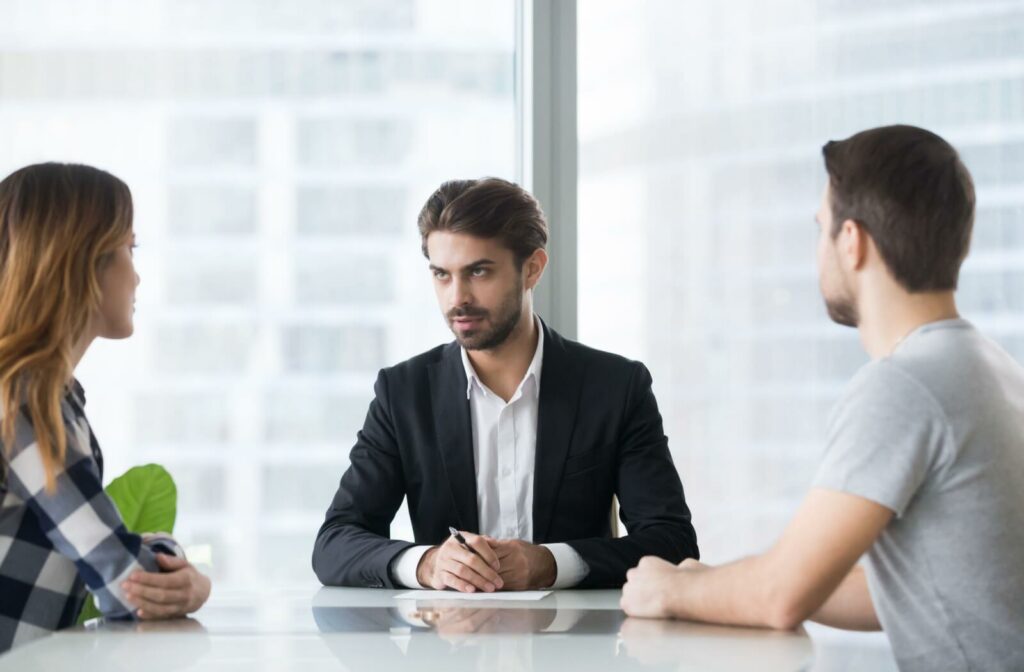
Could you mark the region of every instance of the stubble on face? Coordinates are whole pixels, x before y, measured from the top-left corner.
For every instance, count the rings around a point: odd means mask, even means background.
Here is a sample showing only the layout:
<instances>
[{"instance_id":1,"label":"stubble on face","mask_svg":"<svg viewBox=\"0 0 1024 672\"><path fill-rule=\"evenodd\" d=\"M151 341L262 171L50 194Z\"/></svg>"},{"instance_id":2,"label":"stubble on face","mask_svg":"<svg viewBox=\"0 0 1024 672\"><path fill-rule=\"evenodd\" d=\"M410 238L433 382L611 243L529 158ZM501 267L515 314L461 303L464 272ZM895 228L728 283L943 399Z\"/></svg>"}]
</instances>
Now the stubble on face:
<instances>
[{"instance_id":1,"label":"stubble on face","mask_svg":"<svg viewBox=\"0 0 1024 672\"><path fill-rule=\"evenodd\" d=\"M521 274L519 279L504 297L500 305L492 311L476 306L464 306L450 310L445 316L449 326L458 343L467 350L492 350L503 344L511 335L522 316L523 302L523 285ZM481 318L481 322L488 323L489 327L460 333L453 324L454 318L465 317Z\"/></svg>"},{"instance_id":2,"label":"stubble on face","mask_svg":"<svg viewBox=\"0 0 1024 672\"><path fill-rule=\"evenodd\" d=\"M859 324L859 315L855 305L849 297L825 297L825 302L827 313L832 320L839 325L856 328Z\"/></svg>"},{"instance_id":3,"label":"stubble on face","mask_svg":"<svg viewBox=\"0 0 1024 672\"><path fill-rule=\"evenodd\" d=\"M848 327L857 327L859 323L859 316L854 298L844 275L839 267L834 240L830 240L825 243L831 247L827 253L821 273L820 291L823 298L828 316L836 323Z\"/></svg>"},{"instance_id":4,"label":"stubble on face","mask_svg":"<svg viewBox=\"0 0 1024 672\"><path fill-rule=\"evenodd\" d=\"M818 224L820 240L818 253L819 271L819 287L829 318L841 326L858 327L859 316L854 298L840 266L836 246L836 238L832 235L833 217L831 202L830 187L827 186L823 194L822 202L815 219Z\"/></svg>"}]
</instances>

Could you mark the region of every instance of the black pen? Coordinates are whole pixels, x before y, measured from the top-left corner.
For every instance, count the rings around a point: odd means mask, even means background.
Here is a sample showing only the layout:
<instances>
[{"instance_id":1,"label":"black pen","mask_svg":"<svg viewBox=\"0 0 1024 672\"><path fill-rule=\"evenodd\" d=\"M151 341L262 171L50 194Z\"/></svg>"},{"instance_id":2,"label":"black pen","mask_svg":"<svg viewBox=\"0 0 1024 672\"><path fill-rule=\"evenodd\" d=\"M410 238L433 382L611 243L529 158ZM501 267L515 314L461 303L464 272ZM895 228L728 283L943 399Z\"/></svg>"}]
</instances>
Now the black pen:
<instances>
[{"instance_id":1,"label":"black pen","mask_svg":"<svg viewBox=\"0 0 1024 672\"><path fill-rule=\"evenodd\" d=\"M457 529L449 525L449 530L451 534L460 544L482 560L484 560L480 554L473 548L469 545L465 539ZM489 564L485 560L485 564Z\"/></svg>"}]
</instances>

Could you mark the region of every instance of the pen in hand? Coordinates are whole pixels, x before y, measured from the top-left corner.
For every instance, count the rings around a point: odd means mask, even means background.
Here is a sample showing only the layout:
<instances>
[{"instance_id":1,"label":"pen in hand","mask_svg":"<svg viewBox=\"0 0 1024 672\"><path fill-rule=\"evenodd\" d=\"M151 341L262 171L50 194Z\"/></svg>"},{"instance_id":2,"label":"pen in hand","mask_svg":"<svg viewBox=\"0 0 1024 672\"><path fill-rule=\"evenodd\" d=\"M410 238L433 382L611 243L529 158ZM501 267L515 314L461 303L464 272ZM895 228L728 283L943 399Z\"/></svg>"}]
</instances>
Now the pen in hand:
<instances>
[{"instance_id":1,"label":"pen in hand","mask_svg":"<svg viewBox=\"0 0 1024 672\"><path fill-rule=\"evenodd\" d=\"M449 525L449 531L451 535L460 546L467 550L481 560L487 567L492 569L497 573L497 568L484 558L478 550L471 546L459 530ZM500 574L494 584L499 589L502 587L503 583Z\"/></svg>"},{"instance_id":2,"label":"pen in hand","mask_svg":"<svg viewBox=\"0 0 1024 672\"><path fill-rule=\"evenodd\" d=\"M449 526L449 531L459 544L483 560L483 557L472 547L468 543L462 535L456 528Z\"/></svg>"},{"instance_id":3,"label":"pen in hand","mask_svg":"<svg viewBox=\"0 0 1024 672\"><path fill-rule=\"evenodd\" d=\"M449 530L451 534L461 546L465 548L484 561L485 565L492 566L476 549L471 546L463 536L460 531L449 525Z\"/></svg>"}]
</instances>

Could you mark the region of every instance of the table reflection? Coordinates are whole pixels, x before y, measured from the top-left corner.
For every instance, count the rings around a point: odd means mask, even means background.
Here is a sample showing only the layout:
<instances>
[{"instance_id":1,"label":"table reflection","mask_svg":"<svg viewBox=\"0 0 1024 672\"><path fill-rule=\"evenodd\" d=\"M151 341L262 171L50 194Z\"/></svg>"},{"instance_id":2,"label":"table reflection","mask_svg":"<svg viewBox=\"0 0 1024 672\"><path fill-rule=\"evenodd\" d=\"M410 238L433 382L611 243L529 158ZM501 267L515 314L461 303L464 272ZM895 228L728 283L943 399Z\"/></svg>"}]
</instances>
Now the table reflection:
<instances>
[{"instance_id":1,"label":"table reflection","mask_svg":"<svg viewBox=\"0 0 1024 672\"><path fill-rule=\"evenodd\" d=\"M405 669L419 661L430 661L429 666L449 670L523 670L607 668L609 660L619 655L617 636L624 618L622 611L571 609L440 605L436 602L424 603L402 601L391 607L359 607L313 606L314 619L329 648L339 661L351 669ZM624 669L647 669L638 662ZM366 636L370 633L380 633L378 637Z\"/></svg>"},{"instance_id":2,"label":"table reflection","mask_svg":"<svg viewBox=\"0 0 1024 672\"><path fill-rule=\"evenodd\" d=\"M171 619L159 620L132 621L126 620L108 620L101 618L95 618L85 622L83 628L87 632L134 633L167 633L201 635L207 635L207 628L199 621L192 617L180 617Z\"/></svg>"},{"instance_id":3,"label":"table reflection","mask_svg":"<svg viewBox=\"0 0 1024 672\"><path fill-rule=\"evenodd\" d=\"M417 632L451 637L474 634L554 634L561 633L613 635L618 633L625 617L621 611L613 610L538 608L512 608L477 606L440 606L436 602L424 603L406 601L394 607L369 607L313 606L313 617L321 633L385 633L407 635Z\"/></svg>"},{"instance_id":4,"label":"table reflection","mask_svg":"<svg viewBox=\"0 0 1024 672\"><path fill-rule=\"evenodd\" d=\"M60 633L65 637L73 637L78 641L80 654L90 657L94 667L115 672L141 667L169 672L194 669L211 650L210 638L206 628L195 618L180 618L156 621L108 621L99 617L89 621L79 630ZM20 663L17 668L20 672L46 672L68 669L67 652L45 640L31 644L34 650L31 660ZM173 641L188 644L183 646L164 646L154 643L152 635L159 637L161 642Z\"/></svg>"},{"instance_id":5,"label":"table reflection","mask_svg":"<svg viewBox=\"0 0 1024 672\"><path fill-rule=\"evenodd\" d=\"M530 670L601 669L632 670L746 670L754 661L760 670L801 670L812 658L812 646L804 633L785 633L667 621L630 619L617 609L534 608L401 602L392 607L314 606L314 619L336 659L353 669L405 669L419 661L429 661L447 670L479 670L512 669Z\"/></svg>"},{"instance_id":6,"label":"table reflection","mask_svg":"<svg viewBox=\"0 0 1024 672\"><path fill-rule=\"evenodd\" d=\"M802 628L795 632L780 632L761 629L717 626L698 623L663 620L628 618L622 624L619 636L623 651L631 658L647 666L669 665L676 669L694 669L725 672L741 669L751 669L753 662L760 670L800 670L809 667L813 657L812 643Z\"/></svg>"},{"instance_id":7,"label":"table reflection","mask_svg":"<svg viewBox=\"0 0 1024 672\"><path fill-rule=\"evenodd\" d=\"M664 621L627 619L618 607L618 591L558 591L536 602L489 600L482 602L443 600L395 600L396 591L324 588L311 597L309 593L242 593L219 596L193 619L135 623L91 623L85 628L68 629L0 656L0 670L16 672L47 672L74 668L78 661L88 659L89 666L109 672L134 671L141 665L148 670L243 669L255 672L313 671L343 669L377 672L443 669L447 672L519 670L567 672L571 670L796 670L808 668L813 651L807 635Z\"/></svg>"}]
</instances>

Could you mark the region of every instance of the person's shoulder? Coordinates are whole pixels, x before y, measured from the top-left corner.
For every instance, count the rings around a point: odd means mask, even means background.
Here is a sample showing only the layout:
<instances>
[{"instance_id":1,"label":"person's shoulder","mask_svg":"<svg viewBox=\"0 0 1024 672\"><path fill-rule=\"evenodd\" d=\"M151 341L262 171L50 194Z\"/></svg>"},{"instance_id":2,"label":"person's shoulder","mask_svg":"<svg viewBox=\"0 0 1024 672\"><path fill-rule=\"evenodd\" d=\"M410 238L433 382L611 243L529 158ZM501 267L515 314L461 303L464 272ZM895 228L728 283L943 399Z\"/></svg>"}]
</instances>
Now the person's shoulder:
<instances>
[{"instance_id":1,"label":"person's shoulder","mask_svg":"<svg viewBox=\"0 0 1024 672\"><path fill-rule=\"evenodd\" d=\"M916 387L920 384L908 369L889 357L869 361L856 371L847 388L848 393L863 389L875 391L892 387L897 388Z\"/></svg>"},{"instance_id":2,"label":"person's shoulder","mask_svg":"<svg viewBox=\"0 0 1024 672\"><path fill-rule=\"evenodd\" d=\"M0 463L11 461L19 454L27 449L37 447L36 440L35 428L30 419L29 407L25 404L21 404L11 413L13 430L10 443L3 440L4 437L0 437ZM62 413L62 421L66 431L73 427L67 413ZM6 421L8 413L4 410L0 415L0 422Z\"/></svg>"},{"instance_id":3,"label":"person's shoulder","mask_svg":"<svg viewBox=\"0 0 1024 672\"><path fill-rule=\"evenodd\" d=\"M989 382L994 378L1006 380L1021 379L1022 367L1002 346L965 320L960 319L939 323L921 334L910 343L894 352L888 359L907 373L939 391L953 395L962 394L972 387L966 383L983 381Z\"/></svg>"},{"instance_id":4,"label":"person's shoulder","mask_svg":"<svg viewBox=\"0 0 1024 672\"><path fill-rule=\"evenodd\" d=\"M896 412L944 415L942 406L927 382L916 375L914 369L891 357L886 357L866 363L854 376L847 386L840 406L863 413L875 408L880 412L889 413Z\"/></svg>"},{"instance_id":5,"label":"person's shoulder","mask_svg":"<svg viewBox=\"0 0 1024 672\"><path fill-rule=\"evenodd\" d=\"M390 380L398 381L417 378L426 375L431 368L441 362L447 357L457 355L458 345L452 342L438 346L403 361L381 369L381 374Z\"/></svg>"},{"instance_id":6,"label":"person's shoulder","mask_svg":"<svg viewBox=\"0 0 1024 672\"><path fill-rule=\"evenodd\" d=\"M603 376L622 377L631 377L637 375L649 374L645 365L641 362L619 354L592 347L554 333L560 345L570 357L581 363L586 370L598 372Z\"/></svg>"}]
</instances>

